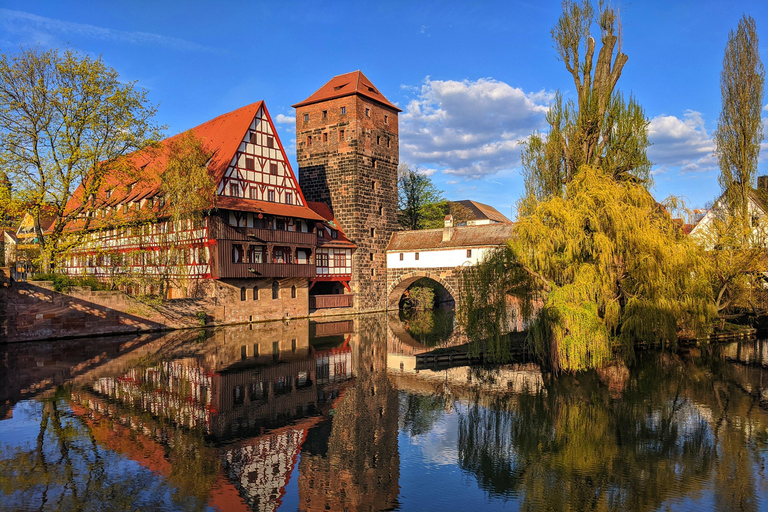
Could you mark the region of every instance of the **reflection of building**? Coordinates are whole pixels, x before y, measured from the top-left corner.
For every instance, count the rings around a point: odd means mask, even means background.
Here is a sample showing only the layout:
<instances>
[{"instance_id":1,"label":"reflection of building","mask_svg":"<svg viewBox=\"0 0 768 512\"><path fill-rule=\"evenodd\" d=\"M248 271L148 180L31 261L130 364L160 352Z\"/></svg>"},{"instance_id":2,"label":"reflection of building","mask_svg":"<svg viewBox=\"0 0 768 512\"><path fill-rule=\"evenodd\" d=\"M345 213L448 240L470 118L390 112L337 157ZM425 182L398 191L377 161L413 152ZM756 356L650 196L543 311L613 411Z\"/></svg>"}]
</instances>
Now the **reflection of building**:
<instances>
[{"instance_id":1,"label":"reflection of building","mask_svg":"<svg viewBox=\"0 0 768 512\"><path fill-rule=\"evenodd\" d=\"M386 376L386 318L359 318L354 319L355 327L352 343L356 379L336 404L332 422L322 423L309 431L301 455L299 482L299 509L309 511L342 510L391 510L396 506L399 493L398 410L397 393Z\"/></svg>"}]
</instances>

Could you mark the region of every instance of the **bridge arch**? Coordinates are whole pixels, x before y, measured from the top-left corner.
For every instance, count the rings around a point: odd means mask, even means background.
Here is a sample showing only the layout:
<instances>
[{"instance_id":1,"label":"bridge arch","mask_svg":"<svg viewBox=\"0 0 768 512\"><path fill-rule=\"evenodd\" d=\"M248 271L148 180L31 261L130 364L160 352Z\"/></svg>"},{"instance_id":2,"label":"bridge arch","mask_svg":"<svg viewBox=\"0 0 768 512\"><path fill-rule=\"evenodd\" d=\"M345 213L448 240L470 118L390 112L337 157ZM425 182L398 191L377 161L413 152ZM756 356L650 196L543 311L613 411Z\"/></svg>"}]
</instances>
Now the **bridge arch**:
<instances>
[{"instance_id":1,"label":"bridge arch","mask_svg":"<svg viewBox=\"0 0 768 512\"><path fill-rule=\"evenodd\" d=\"M456 278L446 278L438 272L431 272L427 270L414 270L398 276L393 282L389 284L387 292L387 309L398 309L400 300L405 291L415 282L423 278L428 278L438 283L448 292L458 308L459 299L458 290L458 284Z\"/></svg>"}]
</instances>

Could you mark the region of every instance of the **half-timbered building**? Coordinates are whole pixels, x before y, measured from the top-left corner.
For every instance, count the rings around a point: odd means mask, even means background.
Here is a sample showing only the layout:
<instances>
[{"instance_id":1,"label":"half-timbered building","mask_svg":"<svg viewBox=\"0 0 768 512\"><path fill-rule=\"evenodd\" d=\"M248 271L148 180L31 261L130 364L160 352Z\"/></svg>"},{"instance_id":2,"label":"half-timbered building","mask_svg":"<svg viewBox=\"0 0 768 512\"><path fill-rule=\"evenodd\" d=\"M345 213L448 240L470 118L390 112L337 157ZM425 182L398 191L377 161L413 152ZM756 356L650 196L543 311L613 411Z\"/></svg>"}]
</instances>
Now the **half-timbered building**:
<instances>
[{"instance_id":1,"label":"half-timbered building","mask_svg":"<svg viewBox=\"0 0 768 512\"><path fill-rule=\"evenodd\" d=\"M307 314L310 281L316 277L317 226L328 221L308 206L264 102L257 102L213 119L191 130L211 157L206 167L215 180L216 200L209 210L195 220L171 220L159 178L164 170L170 139L162 142L160 150L129 156L139 173L116 173L109 175L97 193L86 198L80 188L72 197L69 207L73 208L83 201L91 201L87 215L69 227L72 235L83 239L60 264L65 273L107 279L123 276L130 291L163 295L169 298L208 297L216 299L217 317L225 321L250 320Z\"/></svg>"}]
</instances>

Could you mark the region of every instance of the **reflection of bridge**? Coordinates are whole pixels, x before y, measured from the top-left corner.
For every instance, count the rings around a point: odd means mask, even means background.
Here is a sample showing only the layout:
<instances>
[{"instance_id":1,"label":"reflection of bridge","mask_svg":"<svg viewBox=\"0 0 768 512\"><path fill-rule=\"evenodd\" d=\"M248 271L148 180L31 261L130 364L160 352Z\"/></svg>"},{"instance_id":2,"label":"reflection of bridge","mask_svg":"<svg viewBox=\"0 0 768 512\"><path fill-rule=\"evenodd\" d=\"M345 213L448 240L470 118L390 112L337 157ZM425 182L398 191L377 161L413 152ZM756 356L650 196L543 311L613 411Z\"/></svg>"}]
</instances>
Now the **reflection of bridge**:
<instances>
[{"instance_id":1,"label":"reflection of bridge","mask_svg":"<svg viewBox=\"0 0 768 512\"><path fill-rule=\"evenodd\" d=\"M398 309L399 302L403 294L413 283L423 278L431 279L441 285L457 304L459 299L459 272L462 267L475 265L482 261L490 251L505 245L512 235L513 224L509 223L500 223L470 226L454 226L451 218L447 215L444 228L438 229L397 232L393 234L387 249L387 309Z\"/></svg>"}]
</instances>

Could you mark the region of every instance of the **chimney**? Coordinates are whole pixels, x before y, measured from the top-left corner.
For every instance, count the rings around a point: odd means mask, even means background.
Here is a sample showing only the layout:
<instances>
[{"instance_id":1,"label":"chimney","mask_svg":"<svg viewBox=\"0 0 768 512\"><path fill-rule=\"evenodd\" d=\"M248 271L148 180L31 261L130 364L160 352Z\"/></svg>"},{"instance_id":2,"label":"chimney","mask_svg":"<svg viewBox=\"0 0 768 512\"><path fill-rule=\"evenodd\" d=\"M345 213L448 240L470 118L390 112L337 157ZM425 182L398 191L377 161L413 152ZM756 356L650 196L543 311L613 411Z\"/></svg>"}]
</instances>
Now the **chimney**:
<instances>
[{"instance_id":1,"label":"chimney","mask_svg":"<svg viewBox=\"0 0 768 512\"><path fill-rule=\"evenodd\" d=\"M445 216L444 223L444 227L443 231L442 240L444 242L450 241L453 235L454 229L453 217L450 214Z\"/></svg>"},{"instance_id":2,"label":"chimney","mask_svg":"<svg viewBox=\"0 0 768 512\"><path fill-rule=\"evenodd\" d=\"M758 176L757 181L757 189L763 191L768 191L768 175L764 175L762 176Z\"/></svg>"}]
</instances>

